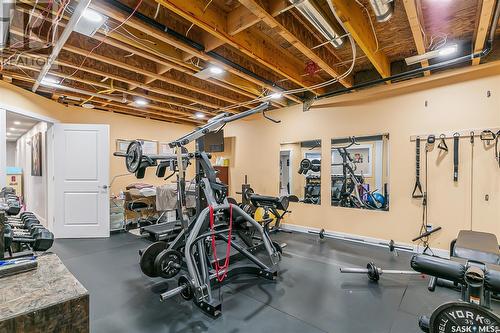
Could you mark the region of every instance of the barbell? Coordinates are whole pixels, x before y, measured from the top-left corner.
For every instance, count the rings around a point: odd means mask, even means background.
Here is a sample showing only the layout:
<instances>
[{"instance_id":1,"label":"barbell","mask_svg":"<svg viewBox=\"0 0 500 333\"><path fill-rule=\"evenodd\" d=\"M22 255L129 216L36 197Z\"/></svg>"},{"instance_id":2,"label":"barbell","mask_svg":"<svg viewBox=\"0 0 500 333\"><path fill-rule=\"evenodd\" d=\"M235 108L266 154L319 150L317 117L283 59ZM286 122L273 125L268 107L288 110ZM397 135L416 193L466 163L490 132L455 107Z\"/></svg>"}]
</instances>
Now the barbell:
<instances>
[{"instance_id":1,"label":"barbell","mask_svg":"<svg viewBox=\"0 0 500 333\"><path fill-rule=\"evenodd\" d=\"M381 274L388 274L411 275L423 275L420 273L415 271L403 270L385 270L378 267L372 262L367 264L366 268L347 268L341 267L340 270L341 273L362 274L366 274L370 280L375 282L379 281Z\"/></svg>"}]
</instances>

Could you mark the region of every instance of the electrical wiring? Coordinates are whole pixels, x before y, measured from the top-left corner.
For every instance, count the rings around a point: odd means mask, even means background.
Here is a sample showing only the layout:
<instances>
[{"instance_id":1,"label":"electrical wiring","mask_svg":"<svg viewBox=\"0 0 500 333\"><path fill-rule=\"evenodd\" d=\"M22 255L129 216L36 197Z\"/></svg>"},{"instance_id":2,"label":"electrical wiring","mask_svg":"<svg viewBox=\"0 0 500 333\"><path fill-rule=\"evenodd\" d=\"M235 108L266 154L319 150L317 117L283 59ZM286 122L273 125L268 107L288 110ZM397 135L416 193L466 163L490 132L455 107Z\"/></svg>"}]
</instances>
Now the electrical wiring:
<instances>
[{"instance_id":1,"label":"electrical wiring","mask_svg":"<svg viewBox=\"0 0 500 333\"><path fill-rule=\"evenodd\" d=\"M376 43L376 49L374 52L380 51L379 50L379 43L378 39L373 22L372 18L369 11L368 10L359 0L355 0L357 4L363 8L367 15L369 19L372 30Z\"/></svg>"},{"instance_id":2,"label":"electrical wiring","mask_svg":"<svg viewBox=\"0 0 500 333\"><path fill-rule=\"evenodd\" d=\"M213 0L209 0L209 1L204 8L202 12L202 13L206 13L205 12L208 8L210 4L211 4ZM193 28L194 24L193 22L187 30L185 36L187 37L191 29Z\"/></svg>"},{"instance_id":3,"label":"electrical wiring","mask_svg":"<svg viewBox=\"0 0 500 333\"><path fill-rule=\"evenodd\" d=\"M70 75L62 79L60 83L61 84L67 79L68 79L75 75L83 66L85 62L92 53L99 47L103 44L108 37L109 34L115 31L120 28L133 17L134 14L136 13L143 1L144 0L140 0L135 7L130 15L122 22L116 27L108 33L105 36L100 43L91 50L84 58L80 64L74 72Z\"/></svg>"},{"instance_id":4,"label":"electrical wiring","mask_svg":"<svg viewBox=\"0 0 500 333\"><path fill-rule=\"evenodd\" d=\"M110 88L108 89L103 90L96 92L99 94L108 94L112 95L115 91L114 85L114 81L112 79L110 83ZM94 97L95 96L90 96L90 97L81 103L80 102L80 106L81 106L91 101Z\"/></svg>"},{"instance_id":5,"label":"electrical wiring","mask_svg":"<svg viewBox=\"0 0 500 333\"><path fill-rule=\"evenodd\" d=\"M353 37L349 33L348 37L351 45L352 57L351 64L349 68L342 74L334 78L324 82L306 87L288 90L286 91L280 92L281 96L299 93L316 89L322 88L338 82L352 73L356 60L356 55L357 51ZM252 100L240 103L233 104L223 108L218 109L217 111L225 111L234 109L239 107L244 106L255 103L261 101L267 101L272 99L272 95L269 95L262 98L256 98ZM331 1L327 1L328 4L336 19L344 30L346 31L348 30L345 25L340 18L332 5Z\"/></svg>"}]
</instances>

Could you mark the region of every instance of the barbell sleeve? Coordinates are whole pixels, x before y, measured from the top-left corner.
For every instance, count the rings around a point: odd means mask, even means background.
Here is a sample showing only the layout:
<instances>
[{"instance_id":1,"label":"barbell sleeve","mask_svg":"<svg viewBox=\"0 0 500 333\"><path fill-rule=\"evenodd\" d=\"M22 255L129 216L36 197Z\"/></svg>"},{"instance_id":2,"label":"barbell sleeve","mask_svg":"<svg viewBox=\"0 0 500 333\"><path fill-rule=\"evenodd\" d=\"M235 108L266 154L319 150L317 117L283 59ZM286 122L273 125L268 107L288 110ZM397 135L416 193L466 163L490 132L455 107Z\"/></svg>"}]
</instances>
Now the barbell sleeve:
<instances>
[{"instance_id":1,"label":"barbell sleeve","mask_svg":"<svg viewBox=\"0 0 500 333\"><path fill-rule=\"evenodd\" d=\"M162 302L179 294L188 286L185 285L183 285L167 291L161 294L160 295L160 299Z\"/></svg>"}]
</instances>

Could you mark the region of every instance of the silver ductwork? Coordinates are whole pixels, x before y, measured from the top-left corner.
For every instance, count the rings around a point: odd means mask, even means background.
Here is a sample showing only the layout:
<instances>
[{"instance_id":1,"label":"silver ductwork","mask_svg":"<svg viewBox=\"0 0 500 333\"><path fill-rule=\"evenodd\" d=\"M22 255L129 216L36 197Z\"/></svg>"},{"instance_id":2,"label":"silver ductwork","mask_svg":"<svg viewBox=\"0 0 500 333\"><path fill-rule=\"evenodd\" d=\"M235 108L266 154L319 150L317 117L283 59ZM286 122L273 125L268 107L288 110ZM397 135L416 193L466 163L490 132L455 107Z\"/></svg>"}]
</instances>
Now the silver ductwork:
<instances>
[{"instance_id":1,"label":"silver ductwork","mask_svg":"<svg viewBox=\"0 0 500 333\"><path fill-rule=\"evenodd\" d=\"M394 1L392 0L370 0L370 3L375 15L378 22L384 22L388 20L392 17L394 10Z\"/></svg>"},{"instance_id":2,"label":"silver ductwork","mask_svg":"<svg viewBox=\"0 0 500 333\"><path fill-rule=\"evenodd\" d=\"M321 13L321 12L311 0L288 0L319 32L336 48L342 47L343 41L340 34L336 32L330 24Z\"/></svg>"},{"instance_id":3,"label":"silver ductwork","mask_svg":"<svg viewBox=\"0 0 500 333\"><path fill-rule=\"evenodd\" d=\"M0 50L3 50L8 45L10 30L10 26L13 15L14 8L15 4L15 0L0 0Z\"/></svg>"}]
</instances>

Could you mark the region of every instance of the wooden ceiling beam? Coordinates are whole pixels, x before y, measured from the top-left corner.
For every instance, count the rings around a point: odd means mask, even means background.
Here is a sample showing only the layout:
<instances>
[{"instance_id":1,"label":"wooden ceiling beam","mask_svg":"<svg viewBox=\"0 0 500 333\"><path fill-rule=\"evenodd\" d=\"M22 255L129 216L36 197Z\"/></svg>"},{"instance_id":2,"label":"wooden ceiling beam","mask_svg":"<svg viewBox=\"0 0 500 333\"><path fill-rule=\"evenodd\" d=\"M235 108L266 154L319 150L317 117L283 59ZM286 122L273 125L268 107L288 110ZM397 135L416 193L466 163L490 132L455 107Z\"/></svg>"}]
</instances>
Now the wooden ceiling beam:
<instances>
[{"instance_id":1,"label":"wooden ceiling beam","mask_svg":"<svg viewBox=\"0 0 500 333\"><path fill-rule=\"evenodd\" d=\"M189 63L179 63L179 61L174 61L162 52L166 48L157 46L163 42L156 40L151 41L155 44L147 45L146 49L136 41L123 35L113 34L117 39L107 36L98 32L92 38L102 43L136 55L140 57L151 61L155 63L159 66L165 67L169 66L176 70L189 75L193 75L201 69ZM253 99L261 93L260 85L258 85L254 82L245 79L228 71L224 76L222 82L221 79L209 78L207 81L215 85ZM19 5L15 9L24 13L29 13L30 8ZM286 102L276 101L272 103L281 106L286 106ZM65 21L63 20L59 22L60 27L65 27ZM29 0L21 0L22 3ZM297 98L295 102L301 102Z\"/></svg>"},{"instance_id":2,"label":"wooden ceiling beam","mask_svg":"<svg viewBox=\"0 0 500 333\"><path fill-rule=\"evenodd\" d=\"M152 104L149 105L150 108L154 108L160 110L162 110L175 115L186 116L192 116L196 112L201 112L211 116L215 114L209 111L192 106L178 103L174 101L146 94L133 91L129 91L118 87L115 87L116 92L124 94L151 100L152 101L164 104L171 105L190 110L190 111L177 110L169 108L163 106L159 106ZM88 80L84 78L78 77L73 77L67 80L74 81L95 87L99 87L104 89L108 89L111 87L109 85L104 83ZM58 77L62 79L67 77L68 74L55 71L50 71L49 74L53 76ZM24 69L31 70L36 72L38 69L20 64L18 66Z\"/></svg>"},{"instance_id":3,"label":"wooden ceiling beam","mask_svg":"<svg viewBox=\"0 0 500 333\"><path fill-rule=\"evenodd\" d=\"M262 19L251 11L245 6L240 6L228 14L227 19L227 28L228 34L232 36L258 23Z\"/></svg>"},{"instance_id":4,"label":"wooden ceiling beam","mask_svg":"<svg viewBox=\"0 0 500 333\"><path fill-rule=\"evenodd\" d=\"M416 48L418 55L426 53L426 49L420 25L420 20L418 16L417 4L416 4L415 0L403 0L403 2L406 13L411 30ZM421 62L421 67L428 67L429 63L427 59L422 61ZM424 74L426 76L430 75L430 71L425 71Z\"/></svg>"},{"instance_id":5,"label":"wooden ceiling beam","mask_svg":"<svg viewBox=\"0 0 500 333\"><path fill-rule=\"evenodd\" d=\"M239 0L240 3L247 8L252 13L267 24L270 27L277 31L279 35L292 45L305 56L314 62L329 75L334 78L338 77L342 74L330 65L331 64L335 63L336 59L333 59L324 48L320 48L314 51L310 48L316 46L311 44L312 42L312 37L306 35L306 30L295 24L286 24L290 22L283 18L279 19L275 18L268 10L262 2L258 0ZM352 77L346 77L339 81L344 87L351 87L353 83L352 81Z\"/></svg>"},{"instance_id":6,"label":"wooden ceiling beam","mask_svg":"<svg viewBox=\"0 0 500 333\"><path fill-rule=\"evenodd\" d=\"M481 4L481 8L475 32L474 49L474 53L482 51L488 34L489 28L494 10L496 1L492 0L482 0ZM481 58L475 58L471 61L473 66L480 64ZM494 30L497 27L493 27Z\"/></svg>"},{"instance_id":7,"label":"wooden ceiling beam","mask_svg":"<svg viewBox=\"0 0 500 333\"><path fill-rule=\"evenodd\" d=\"M361 7L355 1L349 0L327 0L333 4L339 17L357 44L363 51L374 67L383 78L391 76L391 70L389 60L383 51L377 49L377 44L371 27L369 21Z\"/></svg>"},{"instance_id":8,"label":"wooden ceiling beam","mask_svg":"<svg viewBox=\"0 0 500 333\"><path fill-rule=\"evenodd\" d=\"M234 104L242 102L216 93L215 93L184 83L180 81L168 78L162 75L167 71L165 68L159 71L161 74L156 73L136 67L130 65L120 61L94 53L88 55L89 51L69 45L67 45L63 48L68 51L79 55L86 56L97 61L117 67L128 71L132 71L140 74L146 76L144 83L145 85L149 85L156 80L160 81L185 89L194 91L200 94L208 96L226 102ZM135 84L133 84L137 87L141 87Z\"/></svg>"},{"instance_id":9,"label":"wooden ceiling beam","mask_svg":"<svg viewBox=\"0 0 500 333\"><path fill-rule=\"evenodd\" d=\"M171 115L166 113L149 110L149 107L142 108L140 109L107 101L101 102L107 104L135 110L143 113L160 116L171 120L174 119L178 121L186 122L192 124L200 124L201 122L194 119L187 119L182 117ZM57 97L66 96L71 96L80 98L85 99L86 97L81 96L89 96L91 95L79 94L65 91L52 88L52 89L43 86L39 89L42 91L53 93L53 98ZM9 75L15 79L22 81L31 83L35 82L35 79L14 73L9 73ZM83 92L87 92L83 89L78 89ZM88 92L89 94L94 92Z\"/></svg>"},{"instance_id":10,"label":"wooden ceiling beam","mask_svg":"<svg viewBox=\"0 0 500 333\"><path fill-rule=\"evenodd\" d=\"M276 87L239 70L232 67L216 59L211 57L204 52L190 46L160 30L153 27L134 17L132 17L126 22L126 26L134 28L138 30L146 32L149 36L178 48L183 51L201 59L212 63L241 78L249 81L261 87L263 87L272 91L279 91ZM93 1L90 6L95 9L106 14L109 17L119 22L125 21L129 15L126 13L106 3L102 1ZM300 99L294 96L287 96L287 98L295 102L300 103ZM191 0L190 1L186 1L186 3L191 3Z\"/></svg>"},{"instance_id":11,"label":"wooden ceiling beam","mask_svg":"<svg viewBox=\"0 0 500 333\"><path fill-rule=\"evenodd\" d=\"M233 36L230 35L227 30L227 17L225 13L212 6L205 8L206 4L203 0L155 0L169 10L180 16L216 37L272 71L284 77L303 88L310 86L312 82L307 82L302 74L304 73L305 64L270 41L268 37L256 29L247 29ZM318 89L317 92L322 93L325 89Z\"/></svg>"}]
</instances>

